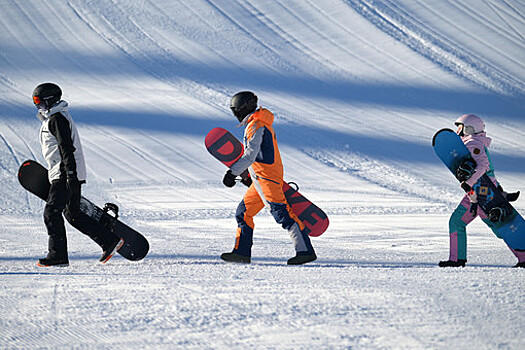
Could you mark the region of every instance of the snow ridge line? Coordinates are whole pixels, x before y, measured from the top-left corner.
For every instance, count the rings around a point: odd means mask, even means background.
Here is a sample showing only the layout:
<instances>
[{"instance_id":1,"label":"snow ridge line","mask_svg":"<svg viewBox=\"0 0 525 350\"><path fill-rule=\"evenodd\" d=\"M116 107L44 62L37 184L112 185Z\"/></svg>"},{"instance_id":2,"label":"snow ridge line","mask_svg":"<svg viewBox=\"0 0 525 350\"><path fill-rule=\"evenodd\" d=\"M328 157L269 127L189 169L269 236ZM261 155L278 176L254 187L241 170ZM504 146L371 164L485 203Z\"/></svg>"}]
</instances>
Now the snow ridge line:
<instances>
[{"instance_id":1,"label":"snow ridge line","mask_svg":"<svg viewBox=\"0 0 525 350\"><path fill-rule=\"evenodd\" d=\"M473 55L462 53L447 42L436 33L432 33L430 29L401 14L401 10L390 9L388 4L379 4L372 0L345 0L353 9L378 28L402 43L417 53L430 60L455 75L459 76L476 85L505 95L516 96L523 95L525 84L494 66Z\"/></svg>"},{"instance_id":2,"label":"snow ridge line","mask_svg":"<svg viewBox=\"0 0 525 350\"><path fill-rule=\"evenodd\" d=\"M401 66L405 67L430 80L439 83L437 79L431 75L424 72L402 61L386 50L382 49L381 47L372 45L369 40L355 32L343 24L333 20L330 15L325 12L321 6L310 0L305 1L316 11L342 30L360 42L370 47L373 47L382 54L390 58ZM336 40L330 39L329 35L324 34L320 31L316 30L317 33L331 42L335 46L340 47L345 52L351 56L354 57L364 63L370 64L367 60L360 58L358 54L353 53L352 50L345 48L338 44ZM393 74L387 69L378 65L374 66L374 68L380 71L387 76L396 79ZM403 80L397 79L402 82ZM311 29L315 31L315 28Z\"/></svg>"},{"instance_id":3,"label":"snow ridge line","mask_svg":"<svg viewBox=\"0 0 525 350\"><path fill-rule=\"evenodd\" d=\"M417 198L443 205L448 210L452 208L456 205L456 195L450 192L445 189L434 186L418 177L410 175L409 173L398 170L391 166L376 161L358 153L350 153L342 151L321 152L315 149L305 149L303 152L321 163L339 170L350 175L403 195L408 197Z\"/></svg>"},{"instance_id":4,"label":"snow ridge line","mask_svg":"<svg viewBox=\"0 0 525 350\"><path fill-rule=\"evenodd\" d=\"M502 32L507 36L514 39L518 43L522 46L525 42L525 37L516 26L512 25L503 15L506 15L516 20L520 20L525 22L525 16L521 14L517 8L513 5L507 1L484 0L487 6L491 8L498 18L505 22L505 26L499 26L493 24L498 30ZM489 23L491 22L490 18L485 17L481 15L481 19ZM454 3L455 6L460 6L460 4ZM471 9L470 10L477 15L479 15ZM466 7L465 9L467 10L470 8Z\"/></svg>"},{"instance_id":5,"label":"snow ridge line","mask_svg":"<svg viewBox=\"0 0 525 350\"><path fill-rule=\"evenodd\" d=\"M123 138L118 136L115 134L108 131L102 132L95 130L98 132L106 136L126 148L131 152L143 160L142 164L141 162L139 168L144 169L144 164L150 164L150 166L156 168L161 172L181 183L186 182L181 178L173 174L176 172L181 173L176 169L170 166L169 163L161 159L141 148L136 146ZM144 174L151 178L151 175L148 175L149 171L144 172Z\"/></svg>"},{"instance_id":6,"label":"snow ridge line","mask_svg":"<svg viewBox=\"0 0 525 350\"><path fill-rule=\"evenodd\" d=\"M160 81L177 90L184 90L195 96L203 96L202 100L209 99L208 105L217 110L222 112L222 106L220 102L226 94L199 82L199 76L193 76L190 80L184 79L175 81L170 78L173 69L186 70L184 63L173 55L167 48L141 27L140 23L135 20L132 14L127 15L119 15L125 11L114 2L110 12L108 7L103 7L106 12L102 13L99 9L91 7L86 9L78 5L69 4L79 19L83 22L106 43L120 52L132 63L141 70L149 74ZM141 47L148 47L146 51L137 46L137 42L141 42ZM151 53L155 53L160 59L151 58ZM125 18L120 22L115 22L115 18ZM157 6L153 6L158 12L163 13ZM212 96L220 96L213 99Z\"/></svg>"},{"instance_id":7,"label":"snow ridge line","mask_svg":"<svg viewBox=\"0 0 525 350\"><path fill-rule=\"evenodd\" d=\"M260 24L266 27L277 36L290 45L303 55L304 57L308 57L322 66L326 67L331 70L338 71L344 71L345 69L331 61L324 54L308 43L303 42L292 33L287 31L262 11L257 8L256 5L244 0L245 5L239 4L244 8L258 20L259 20ZM280 1L276 2L283 10L287 12L303 25L307 27L309 25L285 5ZM338 43L332 42L335 46L339 46L343 51L347 51L349 55L359 58ZM327 40L330 39L313 27L309 28Z\"/></svg>"},{"instance_id":8,"label":"snow ridge line","mask_svg":"<svg viewBox=\"0 0 525 350\"><path fill-rule=\"evenodd\" d=\"M13 158L14 158L15 164L20 164L18 157L17 157L13 148L9 143L5 137L1 134L0 135L0 139L5 145L7 149ZM6 167L3 163L4 162L0 162L0 167L6 171L9 172L13 171L12 170Z\"/></svg>"}]
</instances>

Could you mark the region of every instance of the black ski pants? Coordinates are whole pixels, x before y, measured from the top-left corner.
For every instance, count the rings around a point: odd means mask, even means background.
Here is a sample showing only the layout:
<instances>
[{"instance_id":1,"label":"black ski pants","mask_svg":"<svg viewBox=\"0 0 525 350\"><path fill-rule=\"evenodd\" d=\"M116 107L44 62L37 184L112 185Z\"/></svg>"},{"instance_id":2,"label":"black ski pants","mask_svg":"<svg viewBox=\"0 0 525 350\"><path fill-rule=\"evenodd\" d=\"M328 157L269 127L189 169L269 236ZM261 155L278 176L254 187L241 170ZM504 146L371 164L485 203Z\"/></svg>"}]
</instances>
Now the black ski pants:
<instances>
[{"instance_id":1,"label":"black ski pants","mask_svg":"<svg viewBox=\"0 0 525 350\"><path fill-rule=\"evenodd\" d=\"M59 179L52 182L44 212L44 220L48 233L49 238L48 245L48 258L57 259L68 259L67 248L67 240L64 219L62 214L64 213L69 222L76 228L94 241L104 250L119 240L113 233L82 212L74 213L67 212L67 206L69 195L65 179ZM79 187L79 194L81 192Z\"/></svg>"},{"instance_id":2,"label":"black ski pants","mask_svg":"<svg viewBox=\"0 0 525 350\"><path fill-rule=\"evenodd\" d=\"M67 204L68 198L68 193L65 179L53 181L51 184L47 201L44 211L44 221L49 235L48 248L48 258L53 259L67 259L67 241L64 220L62 214Z\"/></svg>"}]
</instances>

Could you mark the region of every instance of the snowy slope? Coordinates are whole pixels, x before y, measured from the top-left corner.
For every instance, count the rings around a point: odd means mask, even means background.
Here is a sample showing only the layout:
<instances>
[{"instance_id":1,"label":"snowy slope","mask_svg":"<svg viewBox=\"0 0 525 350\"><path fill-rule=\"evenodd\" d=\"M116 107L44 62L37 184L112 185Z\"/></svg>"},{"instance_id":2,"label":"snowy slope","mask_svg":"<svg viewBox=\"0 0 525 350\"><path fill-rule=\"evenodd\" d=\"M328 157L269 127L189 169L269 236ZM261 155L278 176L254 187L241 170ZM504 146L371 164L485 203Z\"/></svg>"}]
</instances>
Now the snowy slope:
<instances>
[{"instance_id":1,"label":"snowy slope","mask_svg":"<svg viewBox=\"0 0 525 350\"><path fill-rule=\"evenodd\" d=\"M498 178L506 189L520 189L525 173L525 5L522 1L312 0L267 1L225 0L168 1L86 0L8 0L0 2L0 283L0 304L5 311L0 318L0 347L104 347L295 348L520 348L525 338L523 271L510 269L516 258L480 221L469 227L469 267L456 271L437 269L436 262L448 257L447 219L461 197L461 191L431 150L430 139L437 129L453 126L453 120L463 113L475 113L485 118ZM45 270L34 268L34 261L45 254L47 239L41 219L43 204L19 187L15 174L23 159L42 160L37 139L39 123L29 96L36 85L44 81L58 82L77 122L87 160L88 181L83 194L98 203L113 201L121 207L123 220L140 230L151 240L151 253L142 263L131 263L117 256L106 266L94 265L100 252L93 242L69 228L70 268ZM326 211L332 223L327 233L313 240L320 260L307 266L291 268L284 264L293 253L287 235L265 211L258 216L251 266L224 265L217 257L232 248L235 226L234 211L245 190L224 188L220 182L225 169L204 150L203 138L212 127L220 126L242 135L228 109L230 95L245 89L256 91L262 105L276 112L276 126L287 180L298 182L303 193ZM525 201L516 202L517 209L525 214Z\"/></svg>"}]
</instances>

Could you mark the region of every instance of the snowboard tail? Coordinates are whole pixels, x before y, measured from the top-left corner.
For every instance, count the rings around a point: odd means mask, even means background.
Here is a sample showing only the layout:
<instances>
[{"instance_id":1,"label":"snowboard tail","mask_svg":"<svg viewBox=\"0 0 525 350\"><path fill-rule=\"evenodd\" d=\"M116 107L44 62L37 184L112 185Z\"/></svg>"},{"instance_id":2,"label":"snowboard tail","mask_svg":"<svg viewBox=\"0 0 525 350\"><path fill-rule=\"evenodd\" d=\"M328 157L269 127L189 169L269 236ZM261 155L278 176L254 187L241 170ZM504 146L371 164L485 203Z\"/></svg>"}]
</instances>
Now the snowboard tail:
<instances>
[{"instance_id":1,"label":"snowboard tail","mask_svg":"<svg viewBox=\"0 0 525 350\"><path fill-rule=\"evenodd\" d=\"M125 258L129 260L135 261L143 259L147 254L149 250L149 243L145 237L135 230L121 222L118 218L118 207L112 203L106 203L104 208L100 208L83 196L80 202L81 215L74 217L65 209L64 214L67 221L74 227L83 233L91 237L95 236L102 231L106 230L111 232L120 238L124 238L124 244L117 252ZM45 201L46 201L49 193L50 186L47 169L37 162L32 160L27 160L19 167L18 177L20 184L28 191Z\"/></svg>"},{"instance_id":2,"label":"snowboard tail","mask_svg":"<svg viewBox=\"0 0 525 350\"><path fill-rule=\"evenodd\" d=\"M294 188L289 184L295 184L283 182L283 189L286 199L292 210L305 225L309 236L319 236L325 232L329 224L329 220L326 213L298 192L298 187ZM213 128L207 135L205 139L205 144L207 149L215 158L228 167L230 167L243 155L244 147L242 143L233 135L228 131L222 128ZM248 176L243 174L242 177Z\"/></svg>"},{"instance_id":3,"label":"snowboard tail","mask_svg":"<svg viewBox=\"0 0 525 350\"><path fill-rule=\"evenodd\" d=\"M293 188L290 184L296 184L292 182L288 183L284 181L283 185L283 189L286 199L292 210L305 225L306 233L310 236L315 237L319 236L325 232L329 224L329 220L325 212L318 207L301 194L298 190L298 188Z\"/></svg>"},{"instance_id":4,"label":"snowboard tail","mask_svg":"<svg viewBox=\"0 0 525 350\"><path fill-rule=\"evenodd\" d=\"M503 239L510 248L520 251L525 251L525 221L522 217L504 196L500 189L493 182L486 173L474 185L472 189L476 194L479 206L493 224L500 237ZM436 154L455 176L459 168L462 164L469 163L475 163L475 161L467 148L459 136L452 129L441 129L434 136L432 142L433 147ZM503 214L498 219L498 213Z\"/></svg>"}]
</instances>

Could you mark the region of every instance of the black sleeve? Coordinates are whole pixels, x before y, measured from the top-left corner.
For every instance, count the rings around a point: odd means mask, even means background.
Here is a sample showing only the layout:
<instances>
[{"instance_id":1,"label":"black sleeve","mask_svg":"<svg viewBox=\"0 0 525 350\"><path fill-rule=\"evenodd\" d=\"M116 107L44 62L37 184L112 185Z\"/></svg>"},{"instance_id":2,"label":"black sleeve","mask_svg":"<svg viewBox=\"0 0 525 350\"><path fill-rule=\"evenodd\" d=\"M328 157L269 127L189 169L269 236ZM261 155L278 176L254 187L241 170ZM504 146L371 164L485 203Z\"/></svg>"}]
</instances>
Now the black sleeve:
<instances>
[{"instance_id":1,"label":"black sleeve","mask_svg":"<svg viewBox=\"0 0 525 350\"><path fill-rule=\"evenodd\" d=\"M49 129L52 135L57 139L59 151L62 159L61 165L61 169L67 176L76 175L76 163L74 155L75 148L73 144L71 133L71 127L69 121L60 113L54 113L49 120Z\"/></svg>"}]
</instances>

